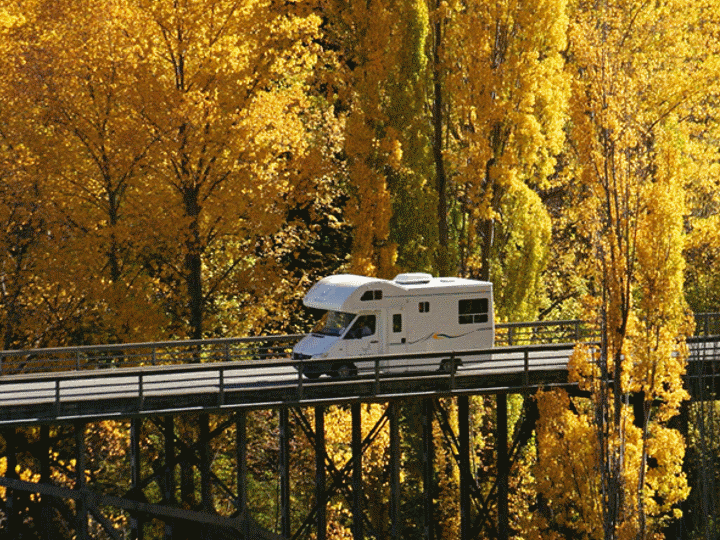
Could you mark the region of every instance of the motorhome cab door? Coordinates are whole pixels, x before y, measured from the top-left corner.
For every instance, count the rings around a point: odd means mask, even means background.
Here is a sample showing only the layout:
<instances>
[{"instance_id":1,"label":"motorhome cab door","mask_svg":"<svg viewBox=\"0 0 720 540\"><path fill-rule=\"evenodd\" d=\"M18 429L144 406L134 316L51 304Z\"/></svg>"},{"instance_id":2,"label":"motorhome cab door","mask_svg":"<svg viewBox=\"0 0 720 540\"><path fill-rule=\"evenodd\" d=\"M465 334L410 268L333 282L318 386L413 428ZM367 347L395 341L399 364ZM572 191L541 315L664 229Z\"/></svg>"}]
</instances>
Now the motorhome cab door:
<instances>
[{"instance_id":1,"label":"motorhome cab door","mask_svg":"<svg viewBox=\"0 0 720 540\"><path fill-rule=\"evenodd\" d=\"M381 328L380 312L372 312L368 313L362 313L356 318L351 327L346 333L343 339L345 346L345 355L350 356L364 356L381 354L383 342Z\"/></svg>"}]
</instances>

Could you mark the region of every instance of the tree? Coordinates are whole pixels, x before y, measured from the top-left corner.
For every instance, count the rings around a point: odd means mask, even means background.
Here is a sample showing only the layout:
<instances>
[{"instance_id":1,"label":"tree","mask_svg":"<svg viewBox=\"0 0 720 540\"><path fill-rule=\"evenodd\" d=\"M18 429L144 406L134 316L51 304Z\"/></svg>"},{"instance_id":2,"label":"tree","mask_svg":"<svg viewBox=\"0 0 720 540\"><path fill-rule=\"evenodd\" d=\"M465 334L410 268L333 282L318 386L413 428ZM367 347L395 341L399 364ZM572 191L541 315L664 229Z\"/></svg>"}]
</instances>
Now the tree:
<instances>
[{"instance_id":1,"label":"tree","mask_svg":"<svg viewBox=\"0 0 720 540\"><path fill-rule=\"evenodd\" d=\"M533 189L548 187L555 165L554 156L560 152L564 139L563 127L569 86L561 53L566 45L567 16L564 1L549 0L532 6L508 2L488 4L461 1L434 5L431 17L433 24L433 115L436 174L439 202L438 213L440 236L442 259L448 259L446 271L459 264L460 273L498 280L510 268L510 274L542 270L545 254L545 241L549 235L549 218ZM527 299L508 294L507 316L515 316L528 311ZM460 256L457 264L450 264L450 237L455 235ZM518 241L509 231L523 229L524 241ZM508 243L503 246L495 244L504 234ZM448 198L447 212L442 209L444 196ZM499 222L504 232L497 230Z\"/></svg>"},{"instance_id":2,"label":"tree","mask_svg":"<svg viewBox=\"0 0 720 540\"><path fill-rule=\"evenodd\" d=\"M686 397L682 379L687 354L685 340L692 327L683 296L684 179L682 175L683 112L695 102L699 59L695 32L700 11L683 8L683 19L677 20L680 4L669 2L639 5L622 2L603 2L599 10L594 3L579 2L574 6L569 53L576 79L572 106L573 147L585 196L578 205L578 223L593 253L585 268L593 295L588 300L589 311L599 323L602 339L599 351L580 345L570 362L570 377L592 396L589 402L571 402L563 392L539 396L543 424L540 428L539 488L549 508L539 530L579 534L588 538L646 538L660 535L663 527L678 511L672 507L688 495L687 482L682 472L683 436L666 426Z\"/></svg>"},{"instance_id":3,"label":"tree","mask_svg":"<svg viewBox=\"0 0 720 540\"><path fill-rule=\"evenodd\" d=\"M288 203L308 200L319 155L313 152L313 130L323 126L306 91L317 54L312 42L317 35L320 19L296 3L281 7L261 0L240 4L229 0L168 2L138 2L139 27L145 30L134 36L137 58L130 84L137 88L136 111L143 116L144 127L158 141L144 198L150 215L144 225L157 233L149 242L156 247L150 265L171 293L178 332L198 339L217 323L211 319L214 303L224 296L260 298L252 292L268 290L272 283L257 260L257 241L281 229Z\"/></svg>"},{"instance_id":4,"label":"tree","mask_svg":"<svg viewBox=\"0 0 720 540\"><path fill-rule=\"evenodd\" d=\"M28 137L28 143L42 159L44 172L48 177L37 197L46 199L58 216L60 230L54 231L64 252L74 254L64 264L56 260L58 277L66 283L78 283L78 294L86 312L87 327L93 329L75 341L94 342L141 340L156 335L164 322L153 300L152 283L144 272L138 256L141 249L136 227L141 209L137 199L147 156L156 141L152 133L142 129L141 118L131 107L133 87L125 78L134 63L132 44L127 38L133 19L132 7L126 2L99 3L88 0L79 2L39 2L31 25L22 42L24 61L19 69L26 72L25 100L35 103L40 112L33 119L36 133Z\"/></svg>"}]
</instances>

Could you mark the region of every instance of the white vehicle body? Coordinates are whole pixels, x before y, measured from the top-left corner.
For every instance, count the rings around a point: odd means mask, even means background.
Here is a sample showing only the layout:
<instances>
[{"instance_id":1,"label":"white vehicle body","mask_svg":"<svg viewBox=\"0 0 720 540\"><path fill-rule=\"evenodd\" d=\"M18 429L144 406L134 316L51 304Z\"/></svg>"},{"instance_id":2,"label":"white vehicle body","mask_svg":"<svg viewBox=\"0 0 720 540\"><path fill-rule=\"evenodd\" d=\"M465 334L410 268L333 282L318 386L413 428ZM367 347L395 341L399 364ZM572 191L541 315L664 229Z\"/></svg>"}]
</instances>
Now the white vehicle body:
<instances>
[{"instance_id":1,"label":"white vehicle body","mask_svg":"<svg viewBox=\"0 0 720 540\"><path fill-rule=\"evenodd\" d=\"M374 361L362 362L361 357L389 354L437 352L448 353L447 362L453 352L475 349L486 349L493 346L494 338L492 283L459 278L435 278L426 273L398 274L393 281L346 274L326 277L314 285L305 296L303 302L308 307L325 310L326 314L310 335L303 338L293 349L294 359L327 359L328 362L310 363L301 368L307 377L316 377L323 373L346 376L361 370L374 369ZM450 368L439 359L428 360L423 363L409 356L406 360L389 359L381 361L380 368L385 371L403 371L423 369Z\"/></svg>"}]
</instances>

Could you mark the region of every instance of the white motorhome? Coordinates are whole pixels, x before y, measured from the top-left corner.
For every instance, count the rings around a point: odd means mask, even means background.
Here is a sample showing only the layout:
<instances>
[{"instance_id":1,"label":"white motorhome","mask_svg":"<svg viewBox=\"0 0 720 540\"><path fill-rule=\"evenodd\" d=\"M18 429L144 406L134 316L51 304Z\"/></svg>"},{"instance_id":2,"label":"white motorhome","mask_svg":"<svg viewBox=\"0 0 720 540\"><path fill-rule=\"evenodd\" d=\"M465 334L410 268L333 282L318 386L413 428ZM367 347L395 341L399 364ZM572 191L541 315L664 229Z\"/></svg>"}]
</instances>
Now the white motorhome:
<instances>
[{"instance_id":1,"label":"white motorhome","mask_svg":"<svg viewBox=\"0 0 720 540\"><path fill-rule=\"evenodd\" d=\"M491 348L494 340L492 283L459 278L436 278L426 273L410 273L397 275L392 281L388 280L345 274L326 277L314 285L305 296L303 302L307 307L325 310L325 314L310 334L303 338L293 349L293 358L297 360L324 359L328 361L301 364L299 368L306 377L315 378L324 373L343 377L355 374L361 369L373 369L374 361L361 361L364 356L421 352L448 352ZM421 362L408 356L406 360L389 359L381 361L380 368L385 371L402 371L422 369L451 369L450 358Z\"/></svg>"}]
</instances>

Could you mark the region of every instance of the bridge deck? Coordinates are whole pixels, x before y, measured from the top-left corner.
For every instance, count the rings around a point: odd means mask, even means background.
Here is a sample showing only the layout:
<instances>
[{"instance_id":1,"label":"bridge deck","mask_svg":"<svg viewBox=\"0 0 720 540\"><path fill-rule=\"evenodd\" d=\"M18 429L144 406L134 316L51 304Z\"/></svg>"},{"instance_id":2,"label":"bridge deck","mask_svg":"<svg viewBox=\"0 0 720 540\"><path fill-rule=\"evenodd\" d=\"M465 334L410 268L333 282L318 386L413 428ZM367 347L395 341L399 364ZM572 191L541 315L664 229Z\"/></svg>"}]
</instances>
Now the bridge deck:
<instances>
[{"instance_id":1,"label":"bridge deck","mask_svg":"<svg viewBox=\"0 0 720 540\"><path fill-rule=\"evenodd\" d=\"M0 378L0 424L35 423L197 411L211 412L231 408L263 408L287 405L313 405L357 401L386 401L394 398L489 393L532 392L541 387L567 386L567 363L575 344L557 344L516 346L455 353L452 359L462 364L447 373L429 369L422 365L430 362L438 366L449 354L434 353L365 357L373 366L360 371L357 376L340 379L323 376L312 381L300 375L301 364L313 363L282 358L234 360L232 355L211 362L130 366L115 368L111 362L105 368L6 375ZM688 373L689 387L697 395L709 395L708 378L718 372L719 338L692 338ZM417 368L404 373L381 367L396 362L417 363Z\"/></svg>"}]
</instances>

